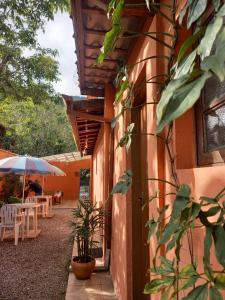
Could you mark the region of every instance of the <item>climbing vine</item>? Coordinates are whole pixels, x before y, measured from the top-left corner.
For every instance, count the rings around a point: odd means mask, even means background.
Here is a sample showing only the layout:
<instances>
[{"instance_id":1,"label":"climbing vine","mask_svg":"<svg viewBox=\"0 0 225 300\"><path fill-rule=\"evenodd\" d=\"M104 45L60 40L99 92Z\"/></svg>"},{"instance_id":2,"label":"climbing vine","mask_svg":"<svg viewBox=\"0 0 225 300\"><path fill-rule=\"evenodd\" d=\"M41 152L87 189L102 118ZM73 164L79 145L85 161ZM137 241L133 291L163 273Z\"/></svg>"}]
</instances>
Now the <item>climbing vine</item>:
<instances>
[{"instance_id":1,"label":"climbing vine","mask_svg":"<svg viewBox=\"0 0 225 300\"><path fill-rule=\"evenodd\" d=\"M155 60L164 60L169 68L167 73L154 76L142 84L158 84L161 91L159 100L154 98L151 102L146 101L145 105L156 105L156 112L157 128L156 132L146 134L162 139L165 143L171 165L171 173L173 182L155 178L146 178L142 180L158 180L170 185L174 188L173 192L164 196L174 196L174 200L171 206L171 213L165 220L165 213L170 206L166 206L163 210L158 210L158 218L152 218L145 224L148 231L148 242L154 234L157 241L157 247L153 262L153 266L150 270L151 280L144 288L144 293L153 294L161 292L163 300L170 299L179 299L182 291L188 290L184 300L201 299L222 299L221 289L225 289L225 221L224 217L225 213L225 189L221 190L215 197L201 197L197 200L192 197L191 190L187 184L180 184L176 173L175 160L172 147L172 137L173 121L182 115L196 103L208 79L215 76L221 81L225 81L225 29L224 25L225 5L221 0L206 1L188 0L179 14L178 21L176 17L177 10L176 1L171 1L171 4L165 4L152 0L147 0L139 5L144 6L150 11L158 14L172 24L172 33L164 32L129 32L130 38L143 35L155 41L168 49L168 55L157 55L144 58L133 65L126 65L121 67L114 82L117 89L114 105L120 105L121 109L112 121L111 125L113 129L126 110L135 109L134 102L135 96L142 85L135 87L129 76L135 65L144 61ZM102 63L106 57L115 47L118 39L122 38L123 29L121 19L123 9L128 5L125 0L113 0L109 2L108 16L112 18L112 28L105 36L104 43L96 63ZM205 231L202 261L197 260L194 255L192 234L197 228ZM132 184L132 171L126 170L111 192L126 194ZM176 57L175 52L178 33L177 26L188 28L193 28L193 34L188 37L181 46ZM118 143L118 147L125 147L128 151L132 141L133 130L136 124L131 123ZM180 259L184 238L188 242L190 262L181 267ZM211 262L211 251L214 247L219 269L213 269ZM157 200L159 196L157 192L148 202ZM165 256L160 256L159 250L163 247L165 248ZM167 253L174 253L173 259L167 259ZM167 127L165 136L161 132ZM206 13L211 16L206 21ZM167 43L163 40L167 36ZM203 264L204 270L200 270Z\"/></svg>"}]
</instances>

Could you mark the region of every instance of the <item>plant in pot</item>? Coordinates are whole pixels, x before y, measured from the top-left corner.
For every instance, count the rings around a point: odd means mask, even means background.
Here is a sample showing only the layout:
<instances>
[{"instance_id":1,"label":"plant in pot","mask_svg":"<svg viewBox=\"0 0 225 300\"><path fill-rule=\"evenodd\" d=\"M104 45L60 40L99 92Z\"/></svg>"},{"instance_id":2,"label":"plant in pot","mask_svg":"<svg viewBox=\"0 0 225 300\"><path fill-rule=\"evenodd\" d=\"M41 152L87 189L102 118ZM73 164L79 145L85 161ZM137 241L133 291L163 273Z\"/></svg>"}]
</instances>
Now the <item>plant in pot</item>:
<instances>
[{"instance_id":1,"label":"plant in pot","mask_svg":"<svg viewBox=\"0 0 225 300\"><path fill-rule=\"evenodd\" d=\"M72 268L76 278L81 280L90 278L95 266L95 259L93 256L94 249L98 246L99 242L95 239L101 234L104 223L105 210L102 207L98 208L97 205L88 200L83 201L79 199L78 205L73 211L73 219L71 223L72 227L72 235L76 243L77 247L77 256L73 257L72 262Z\"/></svg>"}]
</instances>

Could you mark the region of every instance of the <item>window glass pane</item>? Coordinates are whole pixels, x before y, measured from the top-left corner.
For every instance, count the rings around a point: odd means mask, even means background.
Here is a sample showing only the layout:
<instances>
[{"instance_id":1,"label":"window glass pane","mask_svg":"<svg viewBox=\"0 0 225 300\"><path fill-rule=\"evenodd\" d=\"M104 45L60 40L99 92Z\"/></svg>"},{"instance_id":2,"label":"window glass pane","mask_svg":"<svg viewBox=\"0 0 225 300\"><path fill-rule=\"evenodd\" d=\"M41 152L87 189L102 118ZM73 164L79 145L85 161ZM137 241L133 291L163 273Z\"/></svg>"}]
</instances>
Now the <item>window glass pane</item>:
<instances>
[{"instance_id":1,"label":"window glass pane","mask_svg":"<svg viewBox=\"0 0 225 300\"><path fill-rule=\"evenodd\" d=\"M205 121L206 135L207 149L208 151L212 151L217 149L222 148L225 146L225 105L223 105L216 109L211 110L205 114Z\"/></svg>"},{"instance_id":2,"label":"window glass pane","mask_svg":"<svg viewBox=\"0 0 225 300\"><path fill-rule=\"evenodd\" d=\"M213 100L217 100L224 96L225 96L225 81L221 82L220 81L216 76L214 76L206 81L206 84L203 90L204 108L207 108Z\"/></svg>"}]
</instances>

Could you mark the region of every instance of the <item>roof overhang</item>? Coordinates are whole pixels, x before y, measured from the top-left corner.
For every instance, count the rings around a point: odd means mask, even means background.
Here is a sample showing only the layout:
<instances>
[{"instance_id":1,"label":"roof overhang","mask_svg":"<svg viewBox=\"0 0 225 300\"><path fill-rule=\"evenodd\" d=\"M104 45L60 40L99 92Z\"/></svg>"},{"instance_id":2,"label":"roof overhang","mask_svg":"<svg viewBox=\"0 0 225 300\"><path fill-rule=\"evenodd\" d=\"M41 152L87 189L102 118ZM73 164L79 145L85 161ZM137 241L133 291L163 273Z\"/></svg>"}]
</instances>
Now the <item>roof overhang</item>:
<instances>
[{"instance_id":1,"label":"roof overhang","mask_svg":"<svg viewBox=\"0 0 225 300\"><path fill-rule=\"evenodd\" d=\"M67 113L71 123L77 146L78 150L83 155L92 155L98 136L100 128L102 123L112 121L104 119L104 98L92 98L94 97L84 99L79 101L79 97L74 97L66 95L62 95L65 101L67 108Z\"/></svg>"},{"instance_id":2,"label":"roof overhang","mask_svg":"<svg viewBox=\"0 0 225 300\"><path fill-rule=\"evenodd\" d=\"M110 20L107 17L107 0L71 0L72 12L72 17L74 29L74 34L76 46L78 76L79 78L81 94L85 95L104 96L105 85L113 82L115 78L118 67L122 60L125 64L128 57L128 52L136 40L135 38L130 36L135 32L140 32L141 29L148 15L154 15L142 6L135 6L136 0L132 0L126 1L127 7L125 7L122 18L122 23L123 33L122 38L119 39L113 52L105 59L104 63L100 65L96 65L96 59L98 56L104 40L105 33L110 30L112 25Z\"/></svg>"},{"instance_id":3,"label":"roof overhang","mask_svg":"<svg viewBox=\"0 0 225 300\"><path fill-rule=\"evenodd\" d=\"M80 153L81 152L70 152L71 153L54 154L56 155L46 156L41 158L44 159L48 161L66 162L67 163L81 160L85 159L89 159L91 157L89 156L82 157Z\"/></svg>"}]
</instances>

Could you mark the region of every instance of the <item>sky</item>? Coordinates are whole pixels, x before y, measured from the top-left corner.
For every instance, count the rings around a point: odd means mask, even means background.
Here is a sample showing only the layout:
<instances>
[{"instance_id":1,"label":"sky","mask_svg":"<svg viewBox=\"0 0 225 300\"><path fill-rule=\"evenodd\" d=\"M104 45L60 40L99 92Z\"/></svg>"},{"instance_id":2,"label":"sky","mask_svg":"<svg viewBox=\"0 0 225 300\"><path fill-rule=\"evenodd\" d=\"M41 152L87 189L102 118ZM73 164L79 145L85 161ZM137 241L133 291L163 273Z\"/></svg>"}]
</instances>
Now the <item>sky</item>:
<instances>
[{"instance_id":1,"label":"sky","mask_svg":"<svg viewBox=\"0 0 225 300\"><path fill-rule=\"evenodd\" d=\"M57 60L59 61L60 69L61 74L60 79L57 83L54 83L55 90L61 94L65 94L73 96L76 95L80 95L80 91L78 86L78 82L77 71L75 63L76 59L75 48L75 42L73 36L73 30L72 21L67 13L56 13L54 21L47 22L45 28L45 32L40 32L38 35L38 40L41 46L46 48L57 49L59 53Z\"/></svg>"}]
</instances>

